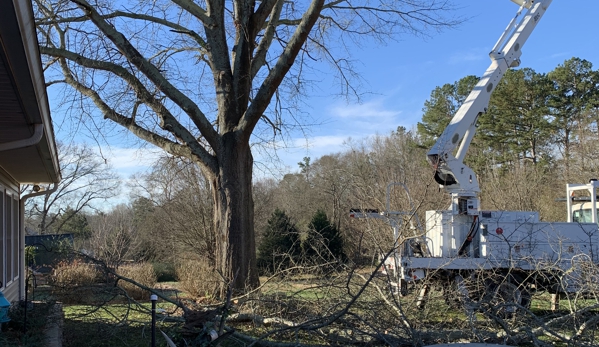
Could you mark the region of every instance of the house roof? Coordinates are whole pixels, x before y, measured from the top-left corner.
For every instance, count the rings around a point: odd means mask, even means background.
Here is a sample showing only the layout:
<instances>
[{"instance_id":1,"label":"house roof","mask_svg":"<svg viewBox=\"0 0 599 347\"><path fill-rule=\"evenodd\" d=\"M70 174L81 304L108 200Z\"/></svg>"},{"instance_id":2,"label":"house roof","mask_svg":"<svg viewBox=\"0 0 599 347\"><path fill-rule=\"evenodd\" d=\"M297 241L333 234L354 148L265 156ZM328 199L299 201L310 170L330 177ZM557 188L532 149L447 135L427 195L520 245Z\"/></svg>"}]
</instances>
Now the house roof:
<instances>
[{"instance_id":1,"label":"house roof","mask_svg":"<svg viewBox=\"0 0 599 347\"><path fill-rule=\"evenodd\" d=\"M18 183L56 183L61 179L57 153L38 44L31 1L15 0L1 0L0 5L0 167Z\"/></svg>"}]
</instances>

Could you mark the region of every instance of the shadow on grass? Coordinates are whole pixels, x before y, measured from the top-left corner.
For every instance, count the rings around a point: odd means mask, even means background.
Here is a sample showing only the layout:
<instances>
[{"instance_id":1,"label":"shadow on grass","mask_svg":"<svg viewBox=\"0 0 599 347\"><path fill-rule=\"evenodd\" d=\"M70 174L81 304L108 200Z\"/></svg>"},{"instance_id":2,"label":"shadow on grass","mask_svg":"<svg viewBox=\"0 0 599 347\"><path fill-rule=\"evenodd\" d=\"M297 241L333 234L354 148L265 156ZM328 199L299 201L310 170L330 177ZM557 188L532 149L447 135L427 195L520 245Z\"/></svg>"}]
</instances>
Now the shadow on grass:
<instances>
[{"instance_id":1,"label":"shadow on grass","mask_svg":"<svg viewBox=\"0 0 599 347\"><path fill-rule=\"evenodd\" d=\"M150 324L129 324L117 325L99 320L87 320L65 319L63 335L63 347L78 347L82 346L89 347L112 347L116 346L141 347L145 347L150 346L151 340L151 333ZM166 343L158 329L156 335L156 346L166 346Z\"/></svg>"},{"instance_id":2,"label":"shadow on grass","mask_svg":"<svg viewBox=\"0 0 599 347\"><path fill-rule=\"evenodd\" d=\"M0 332L0 346L5 347L15 346L28 347L44 346L45 342L44 330L49 313L53 306L53 303L29 303L26 311L24 305L20 305L16 304L11 307L9 314L10 321L2 324L2 332ZM25 320L25 312L27 312L27 320ZM26 323L28 329L23 329Z\"/></svg>"}]
</instances>

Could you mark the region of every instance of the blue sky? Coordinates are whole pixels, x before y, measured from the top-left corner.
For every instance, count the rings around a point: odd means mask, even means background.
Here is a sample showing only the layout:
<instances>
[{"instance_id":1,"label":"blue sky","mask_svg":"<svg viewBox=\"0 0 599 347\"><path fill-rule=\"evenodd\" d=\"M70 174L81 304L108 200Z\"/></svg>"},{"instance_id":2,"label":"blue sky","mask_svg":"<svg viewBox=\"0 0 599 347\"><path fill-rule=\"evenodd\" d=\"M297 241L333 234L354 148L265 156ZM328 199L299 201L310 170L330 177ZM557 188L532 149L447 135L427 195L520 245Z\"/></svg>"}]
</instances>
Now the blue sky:
<instances>
[{"instance_id":1,"label":"blue sky","mask_svg":"<svg viewBox=\"0 0 599 347\"><path fill-rule=\"evenodd\" d=\"M270 160L258 153L254 156L258 164L257 175L265 175L298 170L297 163L307 156L315 159L323 155L345 150L344 142L351 138L356 140L377 134L386 135L401 125L411 130L421 118L423 104L435 87L456 81L467 75L481 75L489 65L488 53L518 9L518 5L508 0L453 0L459 9L453 14L467 19L465 23L441 33L432 33L430 38L415 37L406 35L384 45L366 42L352 53L355 65L363 80L361 91L364 95L360 102L333 97L325 91L340 89L329 79L324 79L314 94L324 96L313 96L305 100L306 108L302 111L322 125L312 127L307 134L290 134L292 148L277 151L282 162L283 171L263 172L262 167L271 166ZM521 67L529 67L538 72L548 72L569 58L578 57L591 61L595 69L599 69L596 16L599 12L599 0L554 0L547 12L523 48ZM137 172L144 170L161 151L147 146L141 152L134 148L124 148L115 143L110 149L103 149L105 155L124 179ZM57 131L58 140L65 141L62 134Z\"/></svg>"},{"instance_id":2,"label":"blue sky","mask_svg":"<svg viewBox=\"0 0 599 347\"><path fill-rule=\"evenodd\" d=\"M434 87L456 81L467 75L482 75L490 63L488 53L517 11L519 6L508 0L455 0L460 9L454 14L468 18L466 22L457 27L425 39L417 37L405 36L384 46L372 44L355 51L354 59L361 61L357 65L366 83L363 87L363 92L370 92L359 104L327 96L310 98L311 109L306 110L326 125L312 128L307 139L300 134L293 140L299 147L278 153L289 169L297 170L297 163L305 156L316 158L326 154L341 151L345 148L343 144L348 138L357 139L376 134L386 135L400 126L410 129L421 119L423 106ZM529 67L538 72L548 72L572 57L577 57L591 61L595 69L599 69L597 17L599 10L599 0L582 0L578 1L554 0L539 24L523 48L521 67ZM327 89L326 81L322 89Z\"/></svg>"}]
</instances>

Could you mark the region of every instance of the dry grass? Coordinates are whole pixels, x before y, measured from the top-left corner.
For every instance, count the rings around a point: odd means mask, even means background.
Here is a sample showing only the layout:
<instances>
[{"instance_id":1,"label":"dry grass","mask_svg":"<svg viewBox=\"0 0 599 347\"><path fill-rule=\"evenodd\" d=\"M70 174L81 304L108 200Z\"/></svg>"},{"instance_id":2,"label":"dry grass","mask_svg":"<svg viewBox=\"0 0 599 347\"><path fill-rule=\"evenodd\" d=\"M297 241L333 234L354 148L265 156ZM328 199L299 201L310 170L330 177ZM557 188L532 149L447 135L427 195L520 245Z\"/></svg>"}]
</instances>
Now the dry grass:
<instances>
[{"instance_id":1,"label":"dry grass","mask_svg":"<svg viewBox=\"0 0 599 347\"><path fill-rule=\"evenodd\" d=\"M62 287L91 285L98 282L101 277L100 271L98 271L94 265L82 262L78 260L74 260L71 262L62 261L55 267L50 279L51 283L55 286Z\"/></svg>"},{"instance_id":2,"label":"dry grass","mask_svg":"<svg viewBox=\"0 0 599 347\"><path fill-rule=\"evenodd\" d=\"M66 303L83 302L93 297L97 288L96 284L102 281L102 273L93 264L89 264L78 260L74 260L69 262L65 261L60 262L54 269L49 279L49 283L52 287L52 294L56 300Z\"/></svg>"},{"instance_id":3,"label":"dry grass","mask_svg":"<svg viewBox=\"0 0 599 347\"><path fill-rule=\"evenodd\" d=\"M180 288L194 298L213 297L215 293L219 283L220 278L216 274L213 268L204 260L194 260L188 259L179 263L176 268L176 273L179 283Z\"/></svg>"},{"instance_id":4,"label":"dry grass","mask_svg":"<svg viewBox=\"0 0 599 347\"><path fill-rule=\"evenodd\" d=\"M151 263L142 263L127 265L119 267L117 273L122 276L126 277L144 286L152 288L157 284L157 276ZM148 299L150 296L149 292L131 283L120 280L118 286L124 289L129 297L138 300Z\"/></svg>"}]
</instances>

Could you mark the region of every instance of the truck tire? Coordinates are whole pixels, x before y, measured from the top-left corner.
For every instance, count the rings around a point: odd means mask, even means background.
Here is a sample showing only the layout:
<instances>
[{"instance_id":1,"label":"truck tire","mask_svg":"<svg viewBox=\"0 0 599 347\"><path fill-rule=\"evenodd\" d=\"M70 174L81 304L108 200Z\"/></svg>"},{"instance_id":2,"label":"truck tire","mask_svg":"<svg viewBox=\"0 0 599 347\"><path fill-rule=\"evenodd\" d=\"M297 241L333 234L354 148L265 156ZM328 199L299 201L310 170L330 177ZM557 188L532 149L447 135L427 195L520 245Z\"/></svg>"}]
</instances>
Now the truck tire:
<instances>
[{"instance_id":1,"label":"truck tire","mask_svg":"<svg viewBox=\"0 0 599 347\"><path fill-rule=\"evenodd\" d=\"M499 277L499 281L494 281L490 288L490 293L492 296L489 307L490 312L500 318L513 318L523 308L529 309L531 302L531 295L524 282L521 277L515 274L507 274L509 275Z\"/></svg>"},{"instance_id":2,"label":"truck tire","mask_svg":"<svg viewBox=\"0 0 599 347\"><path fill-rule=\"evenodd\" d=\"M442 288L443 296L445 302L450 308L455 309L462 307L462 301L457 294L457 285L452 281L447 282L449 283L444 283Z\"/></svg>"},{"instance_id":3,"label":"truck tire","mask_svg":"<svg viewBox=\"0 0 599 347\"><path fill-rule=\"evenodd\" d=\"M443 297L445 302L450 308L457 309L461 309L465 307L465 303L470 301L469 294L469 289L467 285L466 280L460 274L456 274L447 281L443 283Z\"/></svg>"}]
</instances>

